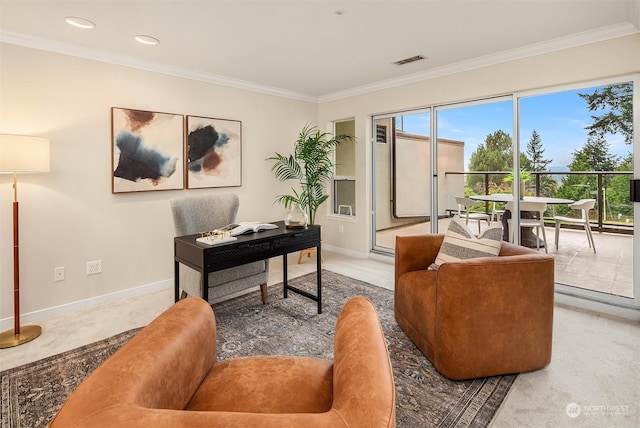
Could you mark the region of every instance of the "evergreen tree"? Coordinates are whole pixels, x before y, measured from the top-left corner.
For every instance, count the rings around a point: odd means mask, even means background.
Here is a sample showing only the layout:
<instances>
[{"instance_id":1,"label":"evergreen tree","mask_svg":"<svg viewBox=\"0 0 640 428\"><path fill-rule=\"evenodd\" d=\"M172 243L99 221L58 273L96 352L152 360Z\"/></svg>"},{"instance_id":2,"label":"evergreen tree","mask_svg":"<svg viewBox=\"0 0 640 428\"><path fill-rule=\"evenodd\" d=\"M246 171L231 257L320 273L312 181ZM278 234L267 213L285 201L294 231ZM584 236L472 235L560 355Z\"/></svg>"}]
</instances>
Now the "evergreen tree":
<instances>
[{"instance_id":1,"label":"evergreen tree","mask_svg":"<svg viewBox=\"0 0 640 428\"><path fill-rule=\"evenodd\" d=\"M619 160L618 157L609 153L609 144L603 137L590 137L583 147L573 152L573 161L569 164L570 171L578 172L581 171L612 171L617 169ZM597 174L581 175L575 175L569 174L562 180L562 184L558 191L558 196L564 198L576 200L587 198L594 198L598 189ZM604 176L603 187L608 187L612 176Z\"/></svg>"},{"instance_id":2,"label":"evergreen tree","mask_svg":"<svg viewBox=\"0 0 640 428\"><path fill-rule=\"evenodd\" d=\"M587 102L589 111L603 110L602 115L592 115L594 123L586 127L589 132L589 136L594 138L598 137L603 139L606 134L612 134L619 133L624 137L626 144L633 144L633 120L632 116L633 110L632 106L633 92L633 87L632 82L608 85L601 89L597 89L591 94L577 94Z\"/></svg>"},{"instance_id":3,"label":"evergreen tree","mask_svg":"<svg viewBox=\"0 0 640 428\"><path fill-rule=\"evenodd\" d=\"M553 160L543 158L545 149L544 150L540 134L534 129L527 145L526 153L526 157L529 162L529 165L525 167L522 163L522 158L521 161L521 165L523 169L527 169L536 172L546 171L548 166ZM539 189L539 194L546 196L554 196L557 189L556 181L549 175L538 175Z\"/></svg>"},{"instance_id":4,"label":"evergreen tree","mask_svg":"<svg viewBox=\"0 0 640 428\"><path fill-rule=\"evenodd\" d=\"M621 133L628 145L633 143L632 97L633 93L633 86L631 82L618 84L608 85L601 89L597 89L591 94L579 94L587 103L589 111L602 111L602 115L592 115L593 123L585 128L589 134L588 140L583 147L573 153L574 159L569 166L571 171L632 171L633 159L631 153L622 161L616 156L609 153L609 145L605 138L609 134ZM607 210L604 215L613 214L615 218L629 216L633 209L628 200L629 176L619 175L604 175L602 184L606 195ZM594 198L598 190L597 175L569 175L562 180L562 184L558 192L559 196L571 199Z\"/></svg>"},{"instance_id":5,"label":"evergreen tree","mask_svg":"<svg viewBox=\"0 0 640 428\"><path fill-rule=\"evenodd\" d=\"M613 219L626 223L625 219L633 219L633 205L629 200L629 182L633 175L615 175L612 176L606 189L606 195L608 207L608 214L613 214ZM633 157L630 152L621 162L616 171L633 171Z\"/></svg>"},{"instance_id":6,"label":"evergreen tree","mask_svg":"<svg viewBox=\"0 0 640 428\"><path fill-rule=\"evenodd\" d=\"M531 162L530 167L530 171L545 171L547 167L552 161L552 159L544 159L543 157L545 149L543 147L542 143L541 138L537 131L533 129L531 137L527 145L526 153Z\"/></svg>"}]
</instances>

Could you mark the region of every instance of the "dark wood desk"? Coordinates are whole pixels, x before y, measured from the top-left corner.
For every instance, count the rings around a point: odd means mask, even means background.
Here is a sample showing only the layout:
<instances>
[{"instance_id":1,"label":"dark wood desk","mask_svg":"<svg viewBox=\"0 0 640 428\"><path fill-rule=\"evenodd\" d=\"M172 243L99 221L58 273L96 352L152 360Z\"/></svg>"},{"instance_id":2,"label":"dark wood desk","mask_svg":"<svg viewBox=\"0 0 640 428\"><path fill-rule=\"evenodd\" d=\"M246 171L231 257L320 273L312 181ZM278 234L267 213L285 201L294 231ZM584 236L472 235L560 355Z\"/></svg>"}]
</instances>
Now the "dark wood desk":
<instances>
[{"instance_id":1,"label":"dark wood desk","mask_svg":"<svg viewBox=\"0 0 640 428\"><path fill-rule=\"evenodd\" d=\"M318 308L318 313L322 313L321 260L321 235L319 226L308 226L303 229L286 229L283 222L274 222L279 228L237 236L237 241L214 246L210 246L196 242L200 234L189 235L174 238L174 272L175 302L179 299L180 288L179 283L179 267L180 263L201 272L202 298L208 301L208 273L282 255L283 259L283 284L284 298L288 298L288 291L293 291L317 302ZM315 296L308 292L289 285L287 279L287 254L305 249L317 246L317 292Z\"/></svg>"}]
</instances>

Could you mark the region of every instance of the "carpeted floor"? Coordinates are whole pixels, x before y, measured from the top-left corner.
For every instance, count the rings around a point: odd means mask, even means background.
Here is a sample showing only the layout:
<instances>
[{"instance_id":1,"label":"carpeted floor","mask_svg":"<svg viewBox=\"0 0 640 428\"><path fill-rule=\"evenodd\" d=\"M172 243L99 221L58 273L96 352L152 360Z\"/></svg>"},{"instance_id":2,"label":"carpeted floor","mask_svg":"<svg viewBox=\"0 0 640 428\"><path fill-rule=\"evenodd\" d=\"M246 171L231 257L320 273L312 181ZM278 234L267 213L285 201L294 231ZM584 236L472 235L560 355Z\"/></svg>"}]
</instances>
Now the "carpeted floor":
<instances>
[{"instance_id":1,"label":"carpeted floor","mask_svg":"<svg viewBox=\"0 0 640 428\"><path fill-rule=\"evenodd\" d=\"M335 321L342 305L353 295L364 295L374 302L384 329L394 369L397 397L397 427L487 427L515 379L515 375L463 381L452 381L439 374L396 324L393 315L393 295L391 291L328 271L323 271L323 313L318 315L316 303L290 291L288 299L282 299L282 285L275 285L269 288L269 303L262 306L259 291L214 305L218 329L218 359L225 359L239 356L263 354L300 355L332 359ZM44 427L76 386L93 370L137 331L133 330L102 341L36 362L0 373L2 427ZM315 273L289 281L295 286L315 293Z\"/></svg>"}]
</instances>

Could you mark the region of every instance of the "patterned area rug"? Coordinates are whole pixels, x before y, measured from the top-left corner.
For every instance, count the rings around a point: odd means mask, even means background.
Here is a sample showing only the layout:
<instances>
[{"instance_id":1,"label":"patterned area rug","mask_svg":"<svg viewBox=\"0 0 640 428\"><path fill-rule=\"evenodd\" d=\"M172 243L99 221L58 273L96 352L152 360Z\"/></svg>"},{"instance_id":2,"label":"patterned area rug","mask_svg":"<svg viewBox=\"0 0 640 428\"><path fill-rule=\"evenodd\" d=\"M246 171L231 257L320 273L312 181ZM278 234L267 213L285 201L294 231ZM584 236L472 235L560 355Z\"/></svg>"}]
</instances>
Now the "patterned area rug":
<instances>
[{"instance_id":1,"label":"patterned area rug","mask_svg":"<svg viewBox=\"0 0 640 428\"><path fill-rule=\"evenodd\" d=\"M0 372L0 409L2 428L33 428L46 427L67 398L84 379L88 375L141 329L134 329L103 340L31 363Z\"/></svg>"},{"instance_id":2,"label":"patterned area rug","mask_svg":"<svg viewBox=\"0 0 640 428\"><path fill-rule=\"evenodd\" d=\"M397 325L393 315L393 295L391 291L328 271L323 271L323 313L318 315L316 303L290 291L288 299L282 299L282 285L275 285L269 288L269 303L262 306L259 291L214 305L218 331L218 359L260 354L308 356L331 359L333 352L333 335L337 316L344 303L353 295L364 295L374 302L384 329L393 365L397 396L397 427L487 427L515 379L515 375L494 377L467 381L452 381L439 374ZM133 330L102 341L36 362L0 373L2 385L1 404L2 427L45 427L67 397L84 378L137 331ZM315 294L315 272L290 281L291 284Z\"/></svg>"}]
</instances>

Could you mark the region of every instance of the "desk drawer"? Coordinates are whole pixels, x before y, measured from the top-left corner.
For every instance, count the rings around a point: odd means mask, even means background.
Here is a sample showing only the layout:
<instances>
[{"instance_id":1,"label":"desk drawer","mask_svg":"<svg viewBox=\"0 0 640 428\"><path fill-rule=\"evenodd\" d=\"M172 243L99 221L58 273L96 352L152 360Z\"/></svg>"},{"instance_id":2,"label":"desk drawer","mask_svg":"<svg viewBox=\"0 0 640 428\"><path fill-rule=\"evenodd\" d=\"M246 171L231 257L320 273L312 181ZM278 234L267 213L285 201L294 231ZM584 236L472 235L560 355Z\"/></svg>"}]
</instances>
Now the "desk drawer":
<instances>
[{"instance_id":1,"label":"desk drawer","mask_svg":"<svg viewBox=\"0 0 640 428\"><path fill-rule=\"evenodd\" d=\"M279 238L273 241L274 251L282 248L288 248L293 246L297 247L305 244L309 244L309 247L317 245L320 238L320 230L321 229L317 228L302 230L299 233L295 233L282 238Z\"/></svg>"},{"instance_id":2,"label":"desk drawer","mask_svg":"<svg viewBox=\"0 0 640 428\"><path fill-rule=\"evenodd\" d=\"M262 242L264 243L248 244L241 244L227 250L216 251L215 253L211 254L210 259L218 262L231 259L236 260L241 259L244 257L252 256L258 254L268 254L270 250L270 242Z\"/></svg>"}]
</instances>

